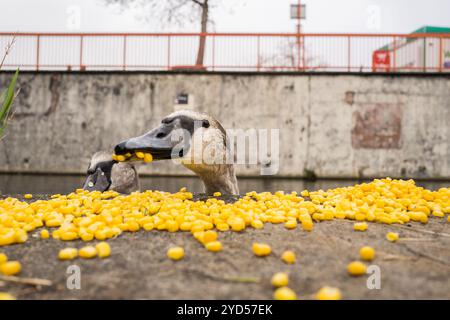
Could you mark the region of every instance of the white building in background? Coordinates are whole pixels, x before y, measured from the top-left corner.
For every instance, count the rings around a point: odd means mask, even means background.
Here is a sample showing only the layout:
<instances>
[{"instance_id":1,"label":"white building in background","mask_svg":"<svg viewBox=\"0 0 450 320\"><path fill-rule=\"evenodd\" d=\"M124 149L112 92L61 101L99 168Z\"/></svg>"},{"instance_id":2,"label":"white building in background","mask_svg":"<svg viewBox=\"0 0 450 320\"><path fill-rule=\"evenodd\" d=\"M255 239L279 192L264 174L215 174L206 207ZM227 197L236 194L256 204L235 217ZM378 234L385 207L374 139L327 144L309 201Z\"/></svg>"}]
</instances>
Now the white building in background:
<instances>
[{"instance_id":1,"label":"white building in background","mask_svg":"<svg viewBox=\"0 0 450 320\"><path fill-rule=\"evenodd\" d=\"M372 67L373 71L383 71L424 72L450 72L450 28L425 26L411 33L412 37L406 37L394 38L396 40L373 52ZM414 35L421 35L421 37L414 37Z\"/></svg>"}]
</instances>

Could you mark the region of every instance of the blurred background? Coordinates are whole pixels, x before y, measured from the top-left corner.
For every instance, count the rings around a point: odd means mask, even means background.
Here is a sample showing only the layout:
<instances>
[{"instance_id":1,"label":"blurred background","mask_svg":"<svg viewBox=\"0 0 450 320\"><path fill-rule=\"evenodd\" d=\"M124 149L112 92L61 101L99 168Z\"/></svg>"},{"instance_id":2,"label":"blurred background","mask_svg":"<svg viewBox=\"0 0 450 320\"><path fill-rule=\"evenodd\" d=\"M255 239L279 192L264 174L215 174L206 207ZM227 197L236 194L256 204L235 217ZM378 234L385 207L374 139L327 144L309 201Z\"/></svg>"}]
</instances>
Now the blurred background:
<instances>
[{"instance_id":1,"label":"blurred background","mask_svg":"<svg viewBox=\"0 0 450 320\"><path fill-rule=\"evenodd\" d=\"M414 178L426 187L435 188L448 185L450 178L450 76L450 2L442 0L419 1L357 0L328 1L264 0L167 0L70 0L4 0L0 16L0 47L4 52L0 72L0 90L10 87L13 71L20 68L13 107L0 121L4 129L0 143L0 192L5 193L63 193L80 186L91 156L98 150L109 150L118 142L150 130L172 111L185 108L208 112L216 117L227 128L280 130L276 175L260 177L261 158L256 163L236 166L242 192L254 190L261 191L314 189L348 185L378 177ZM143 188L175 191L184 186L195 192L201 192L201 184L188 170L170 163L155 163L140 167Z\"/></svg>"}]
</instances>

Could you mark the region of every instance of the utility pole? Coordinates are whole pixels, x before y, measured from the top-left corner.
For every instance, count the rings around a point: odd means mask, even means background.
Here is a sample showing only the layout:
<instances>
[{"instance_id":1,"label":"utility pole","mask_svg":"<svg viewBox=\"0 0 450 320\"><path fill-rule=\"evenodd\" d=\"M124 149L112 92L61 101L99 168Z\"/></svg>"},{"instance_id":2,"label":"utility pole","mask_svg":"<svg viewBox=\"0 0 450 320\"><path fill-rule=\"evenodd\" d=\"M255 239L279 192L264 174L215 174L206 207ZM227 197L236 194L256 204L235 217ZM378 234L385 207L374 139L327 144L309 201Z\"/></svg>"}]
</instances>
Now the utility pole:
<instances>
[{"instance_id":1,"label":"utility pole","mask_svg":"<svg viewBox=\"0 0 450 320\"><path fill-rule=\"evenodd\" d=\"M296 19L297 21L296 39L297 49L297 68L299 71L305 68L305 60L304 43L304 39L301 34L301 20L306 18L306 5L302 5L301 0L297 0L297 4L291 4L291 19Z\"/></svg>"}]
</instances>

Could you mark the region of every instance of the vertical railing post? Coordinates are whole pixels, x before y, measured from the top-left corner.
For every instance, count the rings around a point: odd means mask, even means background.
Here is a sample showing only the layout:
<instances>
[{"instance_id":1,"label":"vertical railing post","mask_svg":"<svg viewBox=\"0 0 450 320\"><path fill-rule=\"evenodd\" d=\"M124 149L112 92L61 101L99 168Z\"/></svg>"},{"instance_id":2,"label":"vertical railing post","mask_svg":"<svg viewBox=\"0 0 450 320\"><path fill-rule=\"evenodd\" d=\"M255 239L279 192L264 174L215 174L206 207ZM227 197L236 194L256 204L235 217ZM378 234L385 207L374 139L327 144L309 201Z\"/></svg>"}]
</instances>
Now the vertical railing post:
<instances>
[{"instance_id":1,"label":"vertical railing post","mask_svg":"<svg viewBox=\"0 0 450 320\"><path fill-rule=\"evenodd\" d=\"M259 34L257 37L257 72L259 72L261 67L261 63L260 48L260 38L261 38Z\"/></svg>"},{"instance_id":2,"label":"vertical railing post","mask_svg":"<svg viewBox=\"0 0 450 320\"><path fill-rule=\"evenodd\" d=\"M215 40L216 36L214 35L212 35L212 71L216 70L215 69Z\"/></svg>"},{"instance_id":3,"label":"vertical railing post","mask_svg":"<svg viewBox=\"0 0 450 320\"><path fill-rule=\"evenodd\" d=\"M443 39L441 35L439 38L439 68L439 72L442 72L443 68L443 53L444 55L443 48Z\"/></svg>"},{"instance_id":4,"label":"vertical railing post","mask_svg":"<svg viewBox=\"0 0 450 320\"><path fill-rule=\"evenodd\" d=\"M36 38L37 43L36 52L36 70L39 71L40 64L39 59L40 61L40 35L37 35L37 40Z\"/></svg>"},{"instance_id":5,"label":"vertical railing post","mask_svg":"<svg viewBox=\"0 0 450 320\"><path fill-rule=\"evenodd\" d=\"M397 44L397 39L395 35L393 38L393 72L396 72L397 64L396 58Z\"/></svg>"},{"instance_id":6,"label":"vertical railing post","mask_svg":"<svg viewBox=\"0 0 450 320\"><path fill-rule=\"evenodd\" d=\"M302 57L303 71L306 71L306 59L305 42L305 35L302 35Z\"/></svg>"},{"instance_id":7,"label":"vertical railing post","mask_svg":"<svg viewBox=\"0 0 450 320\"><path fill-rule=\"evenodd\" d=\"M83 42L84 38L82 34L80 37L80 53L79 68L81 72L83 69Z\"/></svg>"},{"instance_id":8,"label":"vertical railing post","mask_svg":"<svg viewBox=\"0 0 450 320\"><path fill-rule=\"evenodd\" d=\"M172 36L168 35L168 39L167 56L167 70L170 70L170 62L171 46L171 37Z\"/></svg>"},{"instance_id":9,"label":"vertical railing post","mask_svg":"<svg viewBox=\"0 0 450 320\"><path fill-rule=\"evenodd\" d=\"M123 37L123 53L122 70L125 71L126 69L126 58L127 42L127 37L125 34Z\"/></svg>"},{"instance_id":10,"label":"vertical railing post","mask_svg":"<svg viewBox=\"0 0 450 320\"><path fill-rule=\"evenodd\" d=\"M301 69L301 49L300 26L297 33L297 70L300 71Z\"/></svg>"},{"instance_id":11,"label":"vertical railing post","mask_svg":"<svg viewBox=\"0 0 450 320\"><path fill-rule=\"evenodd\" d=\"M423 38L423 59L422 63L423 63L422 71L425 73L427 70L427 50L427 44L426 46L427 41L427 37L425 35Z\"/></svg>"},{"instance_id":12,"label":"vertical railing post","mask_svg":"<svg viewBox=\"0 0 450 320\"><path fill-rule=\"evenodd\" d=\"M348 60L347 64L348 72L352 71L351 70L351 37L349 36L347 37L348 53Z\"/></svg>"}]
</instances>

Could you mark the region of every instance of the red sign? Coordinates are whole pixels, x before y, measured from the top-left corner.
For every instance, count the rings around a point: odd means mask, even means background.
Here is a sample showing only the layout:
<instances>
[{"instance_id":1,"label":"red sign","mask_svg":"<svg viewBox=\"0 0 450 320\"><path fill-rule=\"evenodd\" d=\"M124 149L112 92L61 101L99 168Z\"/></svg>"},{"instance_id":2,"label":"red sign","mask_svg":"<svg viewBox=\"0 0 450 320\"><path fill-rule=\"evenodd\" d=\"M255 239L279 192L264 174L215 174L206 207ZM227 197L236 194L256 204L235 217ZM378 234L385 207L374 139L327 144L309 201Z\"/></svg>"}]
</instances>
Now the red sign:
<instances>
[{"instance_id":1,"label":"red sign","mask_svg":"<svg viewBox=\"0 0 450 320\"><path fill-rule=\"evenodd\" d=\"M390 51L386 50L381 50L379 51L375 51L373 54L372 68L374 72L379 71L389 71L390 69Z\"/></svg>"}]
</instances>

